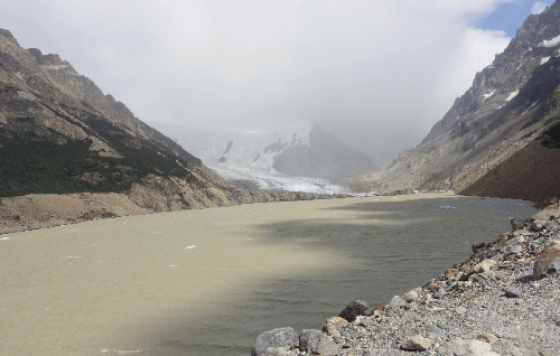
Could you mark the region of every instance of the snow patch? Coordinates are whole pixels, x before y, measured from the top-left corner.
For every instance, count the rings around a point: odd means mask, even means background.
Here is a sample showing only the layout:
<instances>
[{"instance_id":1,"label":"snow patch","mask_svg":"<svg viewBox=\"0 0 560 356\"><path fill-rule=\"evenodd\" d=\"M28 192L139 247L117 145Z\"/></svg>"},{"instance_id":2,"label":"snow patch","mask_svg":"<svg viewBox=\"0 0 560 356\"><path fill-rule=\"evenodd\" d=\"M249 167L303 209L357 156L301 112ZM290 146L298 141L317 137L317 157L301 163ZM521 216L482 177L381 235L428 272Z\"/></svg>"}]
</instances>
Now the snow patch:
<instances>
[{"instance_id":1,"label":"snow patch","mask_svg":"<svg viewBox=\"0 0 560 356\"><path fill-rule=\"evenodd\" d=\"M493 96L493 95L496 91L496 89L493 90L493 91L487 94L482 95L486 98L484 99L487 99Z\"/></svg>"},{"instance_id":2,"label":"snow patch","mask_svg":"<svg viewBox=\"0 0 560 356\"><path fill-rule=\"evenodd\" d=\"M538 100L537 100L530 105L530 107L523 112L522 115L532 109L540 100L539 98Z\"/></svg>"},{"instance_id":3,"label":"snow patch","mask_svg":"<svg viewBox=\"0 0 560 356\"><path fill-rule=\"evenodd\" d=\"M516 96L519 94L519 90L514 91L516 92L509 93L511 94L507 97L509 98L506 98L506 102L511 100Z\"/></svg>"},{"instance_id":4,"label":"snow patch","mask_svg":"<svg viewBox=\"0 0 560 356\"><path fill-rule=\"evenodd\" d=\"M541 46L544 47L555 47L559 45L560 45L560 35L558 36L553 38L549 40L545 40L541 42Z\"/></svg>"},{"instance_id":5,"label":"snow patch","mask_svg":"<svg viewBox=\"0 0 560 356\"><path fill-rule=\"evenodd\" d=\"M551 57L549 56L547 57L545 57L541 58L541 60L540 64L542 65L546 63L550 60Z\"/></svg>"}]
</instances>

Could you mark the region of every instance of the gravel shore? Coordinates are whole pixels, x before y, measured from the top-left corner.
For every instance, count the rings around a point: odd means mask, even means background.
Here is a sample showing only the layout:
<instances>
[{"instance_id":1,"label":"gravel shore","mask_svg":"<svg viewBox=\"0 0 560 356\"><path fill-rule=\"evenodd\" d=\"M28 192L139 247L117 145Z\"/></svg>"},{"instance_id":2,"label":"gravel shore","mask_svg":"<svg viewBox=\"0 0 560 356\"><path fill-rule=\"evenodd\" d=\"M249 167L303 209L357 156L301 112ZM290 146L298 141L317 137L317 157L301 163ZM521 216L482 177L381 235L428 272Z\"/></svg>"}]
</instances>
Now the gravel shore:
<instances>
[{"instance_id":1,"label":"gravel shore","mask_svg":"<svg viewBox=\"0 0 560 356\"><path fill-rule=\"evenodd\" d=\"M390 304L377 306L371 311L366 302L359 300L352 301L337 317L328 318L322 330L308 329L298 334L291 328L276 329L261 334L253 344L252 356L303 356L314 355L331 356L406 355L412 353L419 355L487 355L528 355L551 356L560 355L560 235L559 215L553 210L546 210L529 219L512 219L512 234L503 234L493 243L472 245L473 255L463 263L455 265L423 286L391 299Z\"/></svg>"}]
</instances>

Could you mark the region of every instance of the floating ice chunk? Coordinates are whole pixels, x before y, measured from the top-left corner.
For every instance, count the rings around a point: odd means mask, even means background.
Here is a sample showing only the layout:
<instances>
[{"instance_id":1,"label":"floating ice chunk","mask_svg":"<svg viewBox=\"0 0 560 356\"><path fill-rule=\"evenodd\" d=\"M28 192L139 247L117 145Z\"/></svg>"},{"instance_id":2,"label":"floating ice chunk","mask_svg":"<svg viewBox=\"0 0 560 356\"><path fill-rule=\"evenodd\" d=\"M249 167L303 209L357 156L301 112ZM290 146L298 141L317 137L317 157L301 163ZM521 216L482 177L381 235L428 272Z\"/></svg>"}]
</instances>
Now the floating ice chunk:
<instances>
[{"instance_id":1,"label":"floating ice chunk","mask_svg":"<svg viewBox=\"0 0 560 356\"><path fill-rule=\"evenodd\" d=\"M9 240L9 237L2 237L1 239L0 237L0 241L4 241Z\"/></svg>"},{"instance_id":2,"label":"floating ice chunk","mask_svg":"<svg viewBox=\"0 0 560 356\"><path fill-rule=\"evenodd\" d=\"M545 57L541 58L541 60L540 64L542 65L546 63L550 60L551 57L549 56L547 57Z\"/></svg>"},{"instance_id":3,"label":"floating ice chunk","mask_svg":"<svg viewBox=\"0 0 560 356\"><path fill-rule=\"evenodd\" d=\"M510 101L511 100L516 96L518 95L519 91L520 90L516 90L515 92L510 93L510 94L506 100L506 101Z\"/></svg>"},{"instance_id":4,"label":"floating ice chunk","mask_svg":"<svg viewBox=\"0 0 560 356\"><path fill-rule=\"evenodd\" d=\"M195 245L189 245L191 246L186 246L185 249L193 249L197 246Z\"/></svg>"},{"instance_id":5,"label":"floating ice chunk","mask_svg":"<svg viewBox=\"0 0 560 356\"><path fill-rule=\"evenodd\" d=\"M558 36L553 38L549 40L544 40L541 44L541 46L546 47L554 47L560 45L560 35Z\"/></svg>"},{"instance_id":6,"label":"floating ice chunk","mask_svg":"<svg viewBox=\"0 0 560 356\"><path fill-rule=\"evenodd\" d=\"M456 209L456 207L453 207L449 205L445 206L439 206L439 209L446 210Z\"/></svg>"}]
</instances>

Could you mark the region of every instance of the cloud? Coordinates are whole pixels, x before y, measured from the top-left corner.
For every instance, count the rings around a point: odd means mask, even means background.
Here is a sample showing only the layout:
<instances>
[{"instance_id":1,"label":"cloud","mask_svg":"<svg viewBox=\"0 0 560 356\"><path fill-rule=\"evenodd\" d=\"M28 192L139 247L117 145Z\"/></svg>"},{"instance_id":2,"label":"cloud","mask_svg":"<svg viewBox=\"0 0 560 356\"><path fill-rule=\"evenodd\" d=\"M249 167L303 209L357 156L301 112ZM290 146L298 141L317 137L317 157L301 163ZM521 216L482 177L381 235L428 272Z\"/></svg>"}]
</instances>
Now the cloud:
<instances>
[{"instance_id":1,"label":"cloud","mask_svg":"<svg viewBox=\"0 0 560 356\"><path fill-rule=\"evenodd\" d=\"M516 0L367 0L188 0L162 0L157 2L145 0L107 0L87 1L61 0L21 0L5 3L0 20L26 47L39 47L45 52L53 52L70 61L79 72L95 80L103 91L124 102L141 120L180 123L196 127L218 127L242 129L263 129L281 127L287 123L300 120L313 120L323 125L341 139L371 155L379 163L384 164L399 151L416 145L449 108L455 98L468 89L476 72L492 62L495 54L502 51L510 40L502 33L471 28L475 20L493 11L501 4Z\"/></svg>"},{"instance_id":2,"label":"cloud","mask_svg":"<svg viewBox=\"0 0 560 356\"><path fill-rule=\"evenodd\" d=\"M547 1L538 1L534 3L531 9L531 14L535 14L534 15L542 13L547 7L551 5L551 3Z\"/></svg>"}]
</instances>

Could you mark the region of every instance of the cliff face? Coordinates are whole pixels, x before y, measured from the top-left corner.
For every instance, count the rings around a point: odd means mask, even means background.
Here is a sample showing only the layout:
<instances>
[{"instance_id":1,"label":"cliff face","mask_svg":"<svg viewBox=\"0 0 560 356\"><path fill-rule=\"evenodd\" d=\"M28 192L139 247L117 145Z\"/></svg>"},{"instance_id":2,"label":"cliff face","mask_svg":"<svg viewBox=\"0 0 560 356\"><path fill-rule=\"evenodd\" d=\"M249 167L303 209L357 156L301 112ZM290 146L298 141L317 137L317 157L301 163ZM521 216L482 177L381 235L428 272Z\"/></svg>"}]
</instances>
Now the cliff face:
<instances>
[{"instance_id":1,"label":"cliff face","mask_svg":"<svg viewBox=\"0 0 560 356\"><path fill-rule=\"evenodd\" d=\"M462 190L486 174L490 169L499 164L537 137L559 117L560 83L560 3L556 2L541 14L529 16L503 53L497 55L492 64L477 74L470 89L456 101L443 119L436 123L422 143L413 149L400 154L386 168L362 179L373 181L372 187L380 190L410 189L443 189Z\"/></svg>"}]
</instances>

